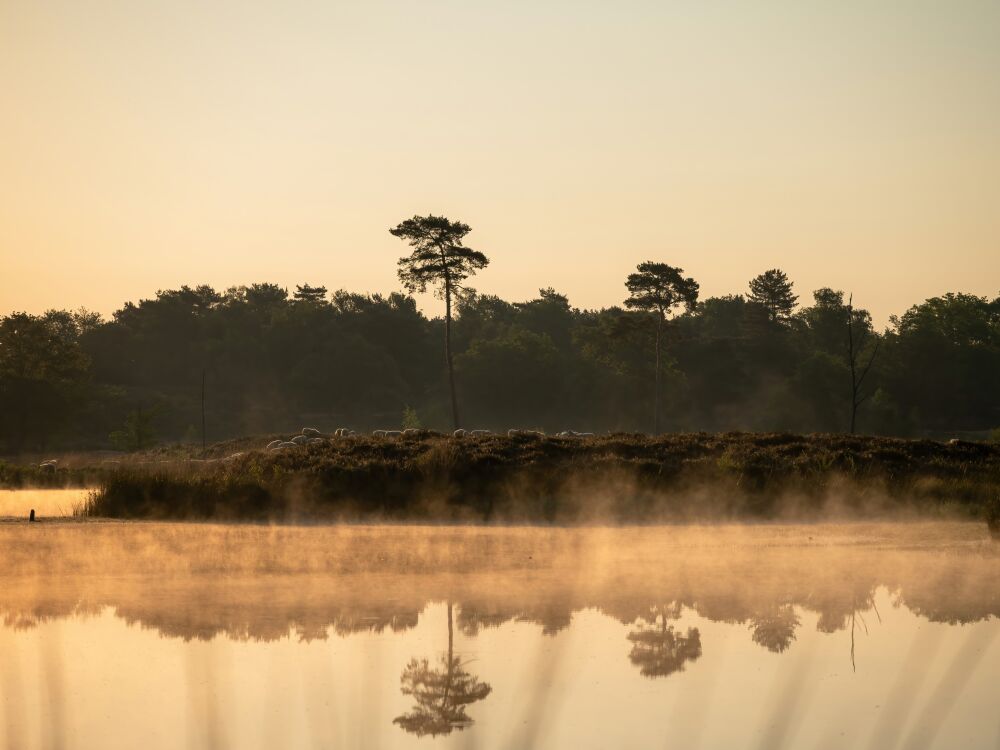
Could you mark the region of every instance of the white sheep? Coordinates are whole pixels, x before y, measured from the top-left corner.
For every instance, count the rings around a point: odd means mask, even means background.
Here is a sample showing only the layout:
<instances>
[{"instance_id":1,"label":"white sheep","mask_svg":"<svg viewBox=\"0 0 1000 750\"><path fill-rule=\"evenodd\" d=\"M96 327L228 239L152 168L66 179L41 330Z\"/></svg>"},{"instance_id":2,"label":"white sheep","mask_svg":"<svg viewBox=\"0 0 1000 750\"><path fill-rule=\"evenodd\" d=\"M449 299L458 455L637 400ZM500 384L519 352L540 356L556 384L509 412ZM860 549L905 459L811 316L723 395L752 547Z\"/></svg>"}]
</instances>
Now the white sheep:
<instances>
[{"instance_id":1,"label":"white sheep","mask_svg":"<svg viewBox=\"0 0 1000 750\"><path fill-rule=\"evenodd\" d=\"M320 437L321 433L318 429L309 427L304 427L301 431L301 436L312 437Z\"/></svg>"},{"instance_id":2,"label":"white sheep","mask_svg":"<svg viewBox=\"0 0 1000 750\"><path fill-rule=\"evenodd\" d=\"M283 441L279 439L278 440L274 440L268 443L266 447L267 450L271 450L279 446Z\"/></svg>"},{"instance_id":3,"label":"white sheep","mask_svg":"<svg viewBox=\"0 0 1000 750\"><path fill-rule=\"evenodd\" d=\"M308 439L306 444L311 445L322 444L326 442L323 438L319 437L313 437Z\"/></svg>"},{"instance_id":4,"label":"white sheep","mask_svg":"<svg viewBox=\"0 0 1000 750\"><path fill-rule=\"evenodd\" d=\"M466 430L460 428L453 431L452 436L456 438L464 438L466 434Z\"/></svg>"},{"instance_id":5,"label":"white sheep","mask_svg":"<svg viewBox=\"0 0 1000 750\"><path fill-rule=\"evenodd\" d=\"M475 429L471 430L469 434L473 437L477 437L488 436L494 434L490 430L482 429Z\"/></svg>"},{"instance_id":6,"label":"white sheep","mask_svg":"<svg viewBox=\"0 0 1000 750\"><path fill-rule=\"evenodd\" d=\"M402 432L398 430L384 430L384 436L388 438L397 438L402 436Z\"/></svg>"},{"instance_id":7,"label":"white sheep","mask_svg":"<svg viewBox=\"0 0 1000 750\"><path fill-rule=\"evenodd\" d=\"M381 429L377 429L372 432L373 437L382 438L386 436L386 430Z\"/></svg>"},{"instance_id":8,"label":"white sheep","mask_svg":"<svg viewBox=\"0 0 1000 750\"><path fill-rule=\"evenodd\" d=\"M298 445L305 445L308 439L305 435L298 435L292 438L291 438L290 442L294 443Z\"/></svg>"},{"instance_id":9,"label":"white sheep","mask_svg":"<svg viewBox=\"0 0 1000 750\"><path fill-rule=\"evenodd\" d=\"M279 444L278 448L296 448L300 444L293 441L284 441Z\"/></svg>"}]
</instances>

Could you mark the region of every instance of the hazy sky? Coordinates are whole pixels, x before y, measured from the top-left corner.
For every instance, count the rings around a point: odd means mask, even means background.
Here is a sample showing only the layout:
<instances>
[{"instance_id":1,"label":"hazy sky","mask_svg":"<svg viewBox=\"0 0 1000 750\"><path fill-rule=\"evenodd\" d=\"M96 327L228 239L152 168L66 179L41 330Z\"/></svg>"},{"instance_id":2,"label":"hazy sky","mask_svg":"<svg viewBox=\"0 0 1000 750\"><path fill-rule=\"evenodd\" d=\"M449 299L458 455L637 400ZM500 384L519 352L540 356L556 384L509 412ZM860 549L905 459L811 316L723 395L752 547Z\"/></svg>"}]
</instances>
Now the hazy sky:
<instances>
[{"instance_id":1,"label":"hazy sky","mask_svg":"<svg viewBox=\"0 0 1000 750\"><path fill-rule=\"evenodd\" d=\"M396 260L406 248L386 230L414 213L443 213L473 225L467 241L493 260L472 284L482 291L523 300L552 285L581 307L607 306L623 300L625 275L644 259L681 265L709 295L744 291L749 277L775 265L786 270L805 299L818 286L842 287L882 320L912 303L948 291L1000 294L1000 2L844 0L547 2L255 0L0 0L0 312L86 306L106 313L160 289L207 282L219 288L262 280L384 292L397 289Z\"/></svg>"}]
</instances>

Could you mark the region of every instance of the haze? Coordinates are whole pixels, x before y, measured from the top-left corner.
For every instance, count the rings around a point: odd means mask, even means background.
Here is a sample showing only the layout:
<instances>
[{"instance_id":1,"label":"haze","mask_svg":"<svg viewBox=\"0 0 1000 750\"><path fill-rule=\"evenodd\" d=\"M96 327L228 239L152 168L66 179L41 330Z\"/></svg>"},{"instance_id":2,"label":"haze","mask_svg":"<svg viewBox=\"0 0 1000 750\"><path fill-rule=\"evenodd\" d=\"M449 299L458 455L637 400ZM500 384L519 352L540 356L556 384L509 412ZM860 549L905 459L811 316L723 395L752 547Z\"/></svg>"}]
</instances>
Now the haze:
<instances>
[{"instance_id":1,"label":"haze","mask_svg":"<svg viewBox=\"0 0 1000 750\"><path fill-rule=\"evenodd\" d=\"M994 2L765 3L595 2L430 3L309 1L242 3L3 0L0 17L0 308L31 311L82 306L109 314L125 301L184 284L311 283L373 293L398 289L394 264L402 249L386 229L414 213L443 213L473 225L468 244L488 252L494 263L475 281L479 290L520 300L551 284L582 308L621 303L625 275L649 257L681 266L701 282L703 296L745 291L747 280L768 267L782 267L803 295L823 285L850 291L881 322L919 300L952 290L994 295L1000 287L1000 85L1000 5Z\"/></svg>"}]
</instances>

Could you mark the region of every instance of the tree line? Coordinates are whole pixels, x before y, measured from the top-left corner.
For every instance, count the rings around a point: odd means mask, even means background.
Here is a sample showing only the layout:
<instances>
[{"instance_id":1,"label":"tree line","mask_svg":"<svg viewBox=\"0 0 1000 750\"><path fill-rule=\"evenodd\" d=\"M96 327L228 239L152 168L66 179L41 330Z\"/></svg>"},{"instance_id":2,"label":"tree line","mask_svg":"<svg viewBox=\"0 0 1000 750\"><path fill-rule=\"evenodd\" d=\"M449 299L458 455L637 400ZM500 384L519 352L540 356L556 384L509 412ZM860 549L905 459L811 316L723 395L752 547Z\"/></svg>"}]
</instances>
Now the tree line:
<instances>
[{"instance_id":1,"label":"tree line","mask_svg":"<svg viewBox=\"0 0 1000 750\"><path fill-rule=\"evenodd\" d=\"M667 263L644 261L623 282L621 305L597 310L577 309L554 288L541 289L536 298L516 303L476 291L467 281L490 262L485 254L463 244L470 226L441 217L418 215L389 230L412 248L399 262L400 281L410 294L434 287L444 303L443 317L427 317L408 293L362 294L303 284L291 291L269 282L218 290L206 285L159 291L154 298L126 303L108 319L87 311L53 310L38 316L16 311L0 319L0 446L4 452L59 448L144 448L158 440L212 441L242 435L296 430L304 424L365 430L397 426L561 429L634 432L743 430L987 437L1000 423L1000 300L956 292L929 299L892 318L886 331L875 330L869 313L838 289L820 288L803 303L784 271L767 269L731 295L702 298L698 282Z\"/></svg>"}]
</instances>

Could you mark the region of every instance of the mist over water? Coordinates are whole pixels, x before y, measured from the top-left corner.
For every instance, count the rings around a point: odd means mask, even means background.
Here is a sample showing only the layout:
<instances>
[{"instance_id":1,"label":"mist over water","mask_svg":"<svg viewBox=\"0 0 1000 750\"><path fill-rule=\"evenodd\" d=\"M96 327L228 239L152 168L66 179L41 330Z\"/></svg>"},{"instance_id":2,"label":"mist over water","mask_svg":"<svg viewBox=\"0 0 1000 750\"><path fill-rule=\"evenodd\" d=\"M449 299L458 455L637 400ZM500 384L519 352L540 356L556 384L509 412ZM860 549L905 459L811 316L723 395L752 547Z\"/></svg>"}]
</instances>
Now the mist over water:
<instances>
[{"instance_id":1,"label":"mist over water","mask_svg":"<svg viewBox=\"0 0 1000 750\"><path fill-rule=\"evenodd\" d=\"M79 488L57 489L46 488L44 489L0 489L0 518L9 517L25 519L32 508L39 516L58 517L70 516L86 502L92 490Z\"/></svg>"},{"instance_id":2,"label":"mist over water","mask_svg":"<svg viewBox=\"0 0 1000 750\"><path fill-rule=\"evenodd\" d=\"M430 745L484 747L842 747L995 747L999 736L991 681L1000 668L1000 552L980 524L955 523L706 525L630 528L317 527L65 522L0 525L0 564L5 573L0 599L0 747L425 747Z\"/></svg>"}]
</instances>

